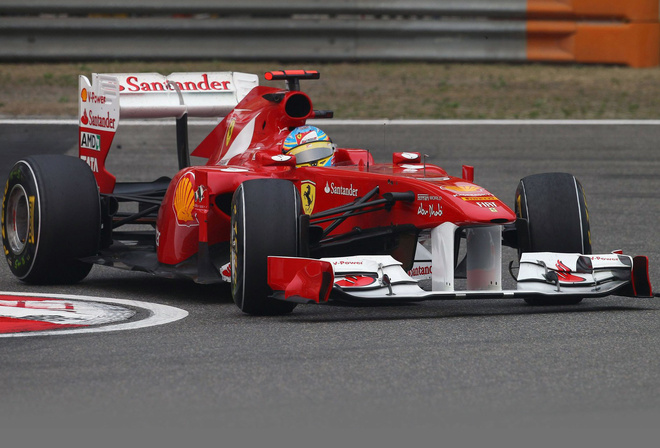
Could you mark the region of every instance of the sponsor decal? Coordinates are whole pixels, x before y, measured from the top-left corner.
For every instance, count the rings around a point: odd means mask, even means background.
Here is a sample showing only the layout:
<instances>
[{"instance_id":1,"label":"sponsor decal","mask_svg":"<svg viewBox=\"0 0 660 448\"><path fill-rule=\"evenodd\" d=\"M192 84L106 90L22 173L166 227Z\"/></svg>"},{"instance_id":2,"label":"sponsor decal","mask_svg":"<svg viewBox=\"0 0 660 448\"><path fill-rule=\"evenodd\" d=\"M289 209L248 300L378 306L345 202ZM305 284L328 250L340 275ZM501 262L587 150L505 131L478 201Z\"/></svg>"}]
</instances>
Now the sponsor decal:
<instances>
[{"instance_id":1,"label":"sponsor decal","mask_svg":"<svg viewBox=\"0 0 660 448\"><path fill-rule=\"evenodd\" d=\"M54 299L0 295L0 333L11 333L29 331L49 330L57 328L67 328L103 324L111 323L117 320L126 320L134 315L135 311L101 303L91 304L83 302Z\"/></svg>"},{"instance_id":2,"label":"sponsor decal","mask_svg":"<svg viewBox=\"0 0 660 448\"><path fill-rule=\"evenodd\" d=\"M616 262L620 262L620 259L617 257L613 257L595 256L591 256L590 258L595 261L599 261Z\"/></svg>"},{"instance_id":3,"label":"sponsor decal","mask_svg":"<svg viewBox=\"0 0 660 448\"><path fill-rule=\"evenodd\" d=\"M332 260L330 261L332 265L345 266L362 266L364 263L361 261L354 261L336 260Z\"/></svg>"},{"instance_id":4,"label":"sponsor decal","mask_svg":"<svg viewBox=\"0 0 660 448\"><path fill-rule=\"evenodd\" d=\"M497 209L498 205L494 202L475 202L476 205L482 208L488 208L491 212L495 212L499 211Z\"/></svg>"},{"instance_id":5,"label":"sponsor decal","mask_svg":"<svg viewBox=\"0 0 660 448\"><path fill-rule=\"evenodd\" d=\"M101 143L101 137L99 134L95 134L86 132L81 132L80 135L81 139L80 140L80 147L96 151L101 151L100 147Z\"/></svg>"},{"instance_id":6,"label":"sponsor decal","mask_svg":"<svg viewBox=\"0 0 660 448\"><path fill-rule=\"evenodd\" d=\"M231 282L231 263L227 263L220 268L220 273L223 280L227 282Z\"/></svg>"},{"instance_id":7,"label":"sponsor decal","mask_svg":"<svg viewBox=\"0 0 660 448\"><path fill-rule=\"evenodd\" d=\"M228 146L231 139L236 121L236 117L232 117L227 126L225 138L225 146Z\"/></svg>"},{"instance_id":8,"label":"sponsor decal","mask_svg":"<svg viewBox=\"0 0 660 448\"><path fill-rule=\"evenodd\" d=\"M316 184L310 180L306 180L301 182L300 192L301 194L303 209L306 215L311 215L314 209L315 202L316 196Z\"/></svg>"},{"instance_id":9,"label":"sponsor decal","mask_svg":"<svg viewBox=\"0 0 660 448\"><path fill-rule=\"evenodd\" d=\"M271 159L276 162L285 162L290 160L294 157L288 155L281 154L272 156L271 155Z\"/></svg>"},{"instance_id":10,"label":"sponsor decal","mask_svg":"<svg viewBox=\"0 0 660 448\"><path fill-rule=\"evenodd\" d=\"M493 197L490 193L481 187L473 184L465 183L458 183L455 185L442 186L441 189L454 193L454 196L463 198L465 200L470 200L463 197Z\"/></svg>"},{"instance_id":11,"label":"sponsor decal","mask_svg":"<svg viewBox=\"0 0 660 448\"><path fill-rule=\"evenodd\" d=\"M483 191L483 188L476 185L470 184L456 184L458 185L443 186L442 189L459 193L475 193Z\"/></svg>"},{"instance_id":12,"label":"sponsor decal","mask_svg":"<svg viewBox=\"0 0 660 448\"><path fill-rule=\"evenodd\" d=\"M90 156L80 155L80 159L86 162L89 166L93 173L99 173L98 162L97 158Z\"/></svg>"},{"instance_id":13,"label":"sponsor decal","mask_svg":"<svg viewBox=\"0 0 660 448\"><path fill-rule=\"evenodd\" d=\"M498 201L500 200L496 197L491 195L489 196L465 196L461 197L462 200L467 201L478 201L483 202L494 201Z\"/></svg>"},{"instance_id":14,"label":"sponsor decal","mask_svg":"<svg viewBox=\"0 0 660 448\"><path fill-rule=\"evenodd\" d=\"M91 110L88 115L87 109L85 109L81 118L81 123L86 126L91 126L110 129L115 129L116 125L116 119L111 117L109 112L107 112L107 116L98 115L94 115Z\"/></svg>"},{"instance_id":15,"label":"sponsor decal","mask_svg":"<svg viewBox=\"0 0 660 448\"><path fill-rule=\"evenodd\" d=\"M443 213L442 208L440 204L420 204L420 205L417 211L417 215L423 216L434 217L440 217Z\"/></svg>"},{"instance_id":16,"label":"sponsor decal","mask_svg":"<svg viewBox=\"0 0 660 448\"><path fill-rule=\"evenodd\" d=\"M245 172L249 171L249 170L245 168L235 167L228 167L220 170L220 171L225 172L230 172L234 173L241 172Z\"/></svg>"},{"instance_id":17,"label":"sponsor decal","mask_svg":"<svg viewBox=\"0 0 660 448\"><path fill-rule=\"evenodd\" d=\"M571 269L562 262L563 261L558 260L555 266L557 270L557 275L560 281L567 282L583 282L586 280L581 277L573 275Z\"/></svg>"},{"instance_id":18,"label":"sponsor decal","mask_svg":"<svg viewBox=\"0 0 660 448\"><path fill-rule=\"evenodd\" d=\"M441 196L425 194L417 194L417 200L420 201L438 201L443 200Z\"/></svg>"},{"instance_id":19,"label":"sponsor decal","mask_svg":"<svg viewBox=\"0 0 660 448\"><path fill-rule=\"evenodd\" d=\"M413 267L409 272L408 270L408 275L411 277L427 276L432 274L432 266L416 266L418 267Z\"/></svg>"},{"instance_id":20,"label":"sponsor decal","mask_svg":"<svg viewBox=\"0 0 660 448\"><path fill-rule=\"evenodd\" d=\"M196 203L202 203L204 200L207 188L202 185L200 185L195 192L194 197Z\"/></svg>"},{"instance_id":21,"label":"sponsor decal","mask_svg":"<svg viewBox=\"0 0 660 448\"><path fill-rule=\"evenodd\" d=\"M348 187L337 185L333 182L332 183L326 182L326 187L325 185L324 191L326 194L346 196L354 197L358 197L358 189L354 188L352 184Z\"/></svg>"},{"instance_id":22,"label":"sponsor decal","mask_svg":"<svg viewBox=\"0 0 660 448\"><path fill-rule=\"evenodd\" d=\"M81 91L81 96L82 102L88 102L88 101L95 104L105 104L107 101L106 96L102 95L98 95L94 92L88 93L87 89L83 88Z\"/></svg>"},{"instance_id":23,"label":"sponsor decal","mask_svg":"<svg viewBox=\"0 0 660 448\"><path fill-rule=\"evenodd\" d=\"M29 207L30 219L28 237L28 243L32 244L36 244L35 234L34 230L35 230L35 195L29 195L28 197Z\"/></svg>"},{"instance_id":24,"label":"sponsor decal","mask_svg":"<svg viewBox=\"0 0 660 448\"><path fill-rule=\"evenodd\" d=\"M154 81L146 82L142 81L136 76L128 76L125 81L125 85L121 84L119 88L120 92L144 92L173 91L177 90L184 91L225 91L230 90L231 81L225 80L210 80L208 74L204 73L198 81Z\"/></svg>"},{"instance_id":25,"label":"sponsor decal","mask_svg":"<svg viewBox=\"0 0 660 448\"><path fill-rule=\"evenodd\" d=\"M193 215L194 204L195 200L194 181L194 173L188 172L181 177L178 181L175 190L173 202L173 209L178 223L182 225L198 225Z\"/></svg>"},{"instance_id":26,"label":"sponsor decal","mask_svg":"<svg viewBox=\"0 0 660 448\"><path fill-rule=\"evenodd\" d=\"M37 294L0 292L0 337L15 337L57 335L77 333L93 333L141 328L168 323L184 318L189 314L185 310L163 305L129 300L58 294ZM147 313L136 313L135 308L147 310ZM148 317L141 318L142 314Z\"/></svg>"},{"instance_id":27,"label":"sponsor decal","mask_svg":"<svg viewBox=\"0 0 660 448\"><path fill-rule=\"evenodd\" d=\"M376 278L370 276L358 275L353 276L348 276L335 281L335 284L341 287L347 288L354 287L362 287L371 285L376 282Z\"/></svg>"}]
</instances>

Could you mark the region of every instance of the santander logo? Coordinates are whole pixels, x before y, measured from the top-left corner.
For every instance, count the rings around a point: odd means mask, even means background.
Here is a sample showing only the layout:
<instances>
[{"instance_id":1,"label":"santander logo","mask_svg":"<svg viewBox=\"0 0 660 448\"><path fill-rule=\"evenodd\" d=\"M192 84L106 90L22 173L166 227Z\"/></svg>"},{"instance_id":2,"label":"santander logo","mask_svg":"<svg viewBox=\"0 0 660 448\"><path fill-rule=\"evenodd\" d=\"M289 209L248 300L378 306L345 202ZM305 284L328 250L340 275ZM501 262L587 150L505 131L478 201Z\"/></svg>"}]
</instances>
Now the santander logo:
<instances>
[{"instance_id":1,"label":"santander logo","mask_svg":"<svg viewBox=\"0 0 660 448\"><path fill-rule=\"evenodd\" d=\"M204 73L198 78L190 77L185 79L169 80L159 77L158 79L147 75L144 79L134 75L126 77L125 83L121 83L119 88L120 92L147 92L170 91L180 90L181 91L226 91L231 89L231 81L224 79L210 79L208 74Z\"/></svg>"}]
</instances>

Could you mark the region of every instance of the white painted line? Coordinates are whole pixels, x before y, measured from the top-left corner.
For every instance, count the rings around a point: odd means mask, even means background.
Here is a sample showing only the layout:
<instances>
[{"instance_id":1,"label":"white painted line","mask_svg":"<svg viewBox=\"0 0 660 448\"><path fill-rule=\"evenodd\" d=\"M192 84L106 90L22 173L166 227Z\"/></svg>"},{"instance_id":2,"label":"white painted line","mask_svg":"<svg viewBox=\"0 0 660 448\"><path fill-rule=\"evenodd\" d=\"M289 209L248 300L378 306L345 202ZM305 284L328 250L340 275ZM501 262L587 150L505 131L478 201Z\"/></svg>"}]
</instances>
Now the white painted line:
<instances>
[{"instance_id":1,"label":"white painted line","mask_svg":"<svg viewBox=\"0 0 660 448\"><path fill-rule=\"evenodd\" d=\"M0 291L0 295L27 297L45 297L59 299L63 299L98 302L122 305L148 310L150 314L147 318L132 322L96 327L87 327L57 330L38 331L32 332L0 334L0 338L7 337L21 337L70 334L96 333L137 329L166 324L185 318L189 313L184 310L166 305L130 300L76 295L58 294L25 293L21 292L6 292Z\"/></svg>"},{"instance_id":2,"label":"white painted line","mask_svg":"<svg viewBox=\"0 0 660 448\"><path fill-rule=\"evenodd\" d=\"M308 124L323 125L381 125L430 126L540 126L555 126L578 125L582 126L587 125L604 125L608 126L617 125L660 125L660 120L556 120L552 119L540 120L491 120L487 119L481 120L457 120L453 119L441 120L371 120L308 120Z\"/></svg>"},{"instance_id":3,"label":"white painted line","mask_svg":"<svg viewBox=\"0 0 660 448\"><path fill-rule=\"evenodd\" d=\"M624 119L618 120L607 119L601 120L567 120L553 119L531 120L527 119L515 120L509 119L497 120L485 119L481 120L431 119L426 120L372 119L313 119L307 120L308 124L319 126L333 125L352 126L394 125L413 126L477 126L481 125L494 126L583 126L588 125L603 126L660 125L660 120L649 119L645 120L628 120ZM0 125L78 125L77 119L0 119ZM172 126L176 123L174 119L132 120L128 119L121 122L120 127L129 126ZM218 124L220 120L189 119L188 126L212 126Z\"/></svg>"},{"instance_id":4,"label":"white painted line","mask_svg":"<svg viewBox=\"0 0 660 448\"><path fill-rule=\"evenodd\" d=\"M74 119L0 119L0 125L77 125L78 121Z\"/></svg>"}]
</instances>

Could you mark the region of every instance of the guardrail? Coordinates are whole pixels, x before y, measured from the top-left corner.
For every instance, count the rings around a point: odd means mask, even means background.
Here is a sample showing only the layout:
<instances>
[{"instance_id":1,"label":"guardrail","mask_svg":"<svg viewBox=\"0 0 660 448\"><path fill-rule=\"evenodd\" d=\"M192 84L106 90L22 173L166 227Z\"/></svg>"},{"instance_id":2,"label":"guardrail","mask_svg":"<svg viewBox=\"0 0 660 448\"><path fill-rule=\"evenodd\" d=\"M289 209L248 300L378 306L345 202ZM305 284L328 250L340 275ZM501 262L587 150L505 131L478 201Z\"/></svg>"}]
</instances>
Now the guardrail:
<instances>
[{"instance_id":1,"label":"guardrail","mask_svg":"<svg viewBox=\"0 0 660 448\"><path fill-rule=\"evenodd\" d=\"M660 30L658 0L439 0L434 1L406 0L272 0L243 0L239 2L223 0L107 0L98 3L85 0L24 0L20 1L0 1L0 61L174 60L193 59L312 61L422 60L427 61L542 61L621 64L636 67L658 66L660 60Z\"/></svg>"}]
</instances>

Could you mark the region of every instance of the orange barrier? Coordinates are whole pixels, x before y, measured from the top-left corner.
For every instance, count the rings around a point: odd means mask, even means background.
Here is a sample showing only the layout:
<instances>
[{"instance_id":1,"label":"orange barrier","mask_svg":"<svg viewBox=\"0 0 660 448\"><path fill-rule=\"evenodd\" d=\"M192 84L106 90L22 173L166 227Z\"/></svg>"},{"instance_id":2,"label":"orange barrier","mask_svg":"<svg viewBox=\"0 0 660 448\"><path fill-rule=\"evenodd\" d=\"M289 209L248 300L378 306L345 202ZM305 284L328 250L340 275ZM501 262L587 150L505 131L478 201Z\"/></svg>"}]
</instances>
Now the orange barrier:
<instances>
[{"instance_id":1,"label":"orange barrier","mask_svg":"<svg viewBox=\"0 0 660 448\"><path fill-rule=\"evenodd\" d=\"M533 61L559 61L583 63L595 63L622 64L637 68L658 66L660 62L660 23L640 23L618 24L557 21L533 21L527 23L527 59Z\"/></svg>"},{"instance_id":2,"label":"orange barrier","mask_svg":"<svg viewBox=\"0 0 660 448\"><path fill-rule=\"evenodd\" d=\"M637 68L658 66L660 62L660 41L659 0L527 0L528 17L545 20L527 20L527 59L533 61L622 64Z\"/></svg>"},{"instance_id":3,"label":"orange barrier","mask_svg":"<svg viewBox=\"0 0 660 448\"><path fill-rule=\"evenodd\" d=\"M562 18L566 19L587 18L609 18L625 20L635 22L646 22L653 21L658 22L659 10L659 2L655 0L527 0L527 16L531 19L537 18L550 19Z\"/></svg>"}]
</instances>

